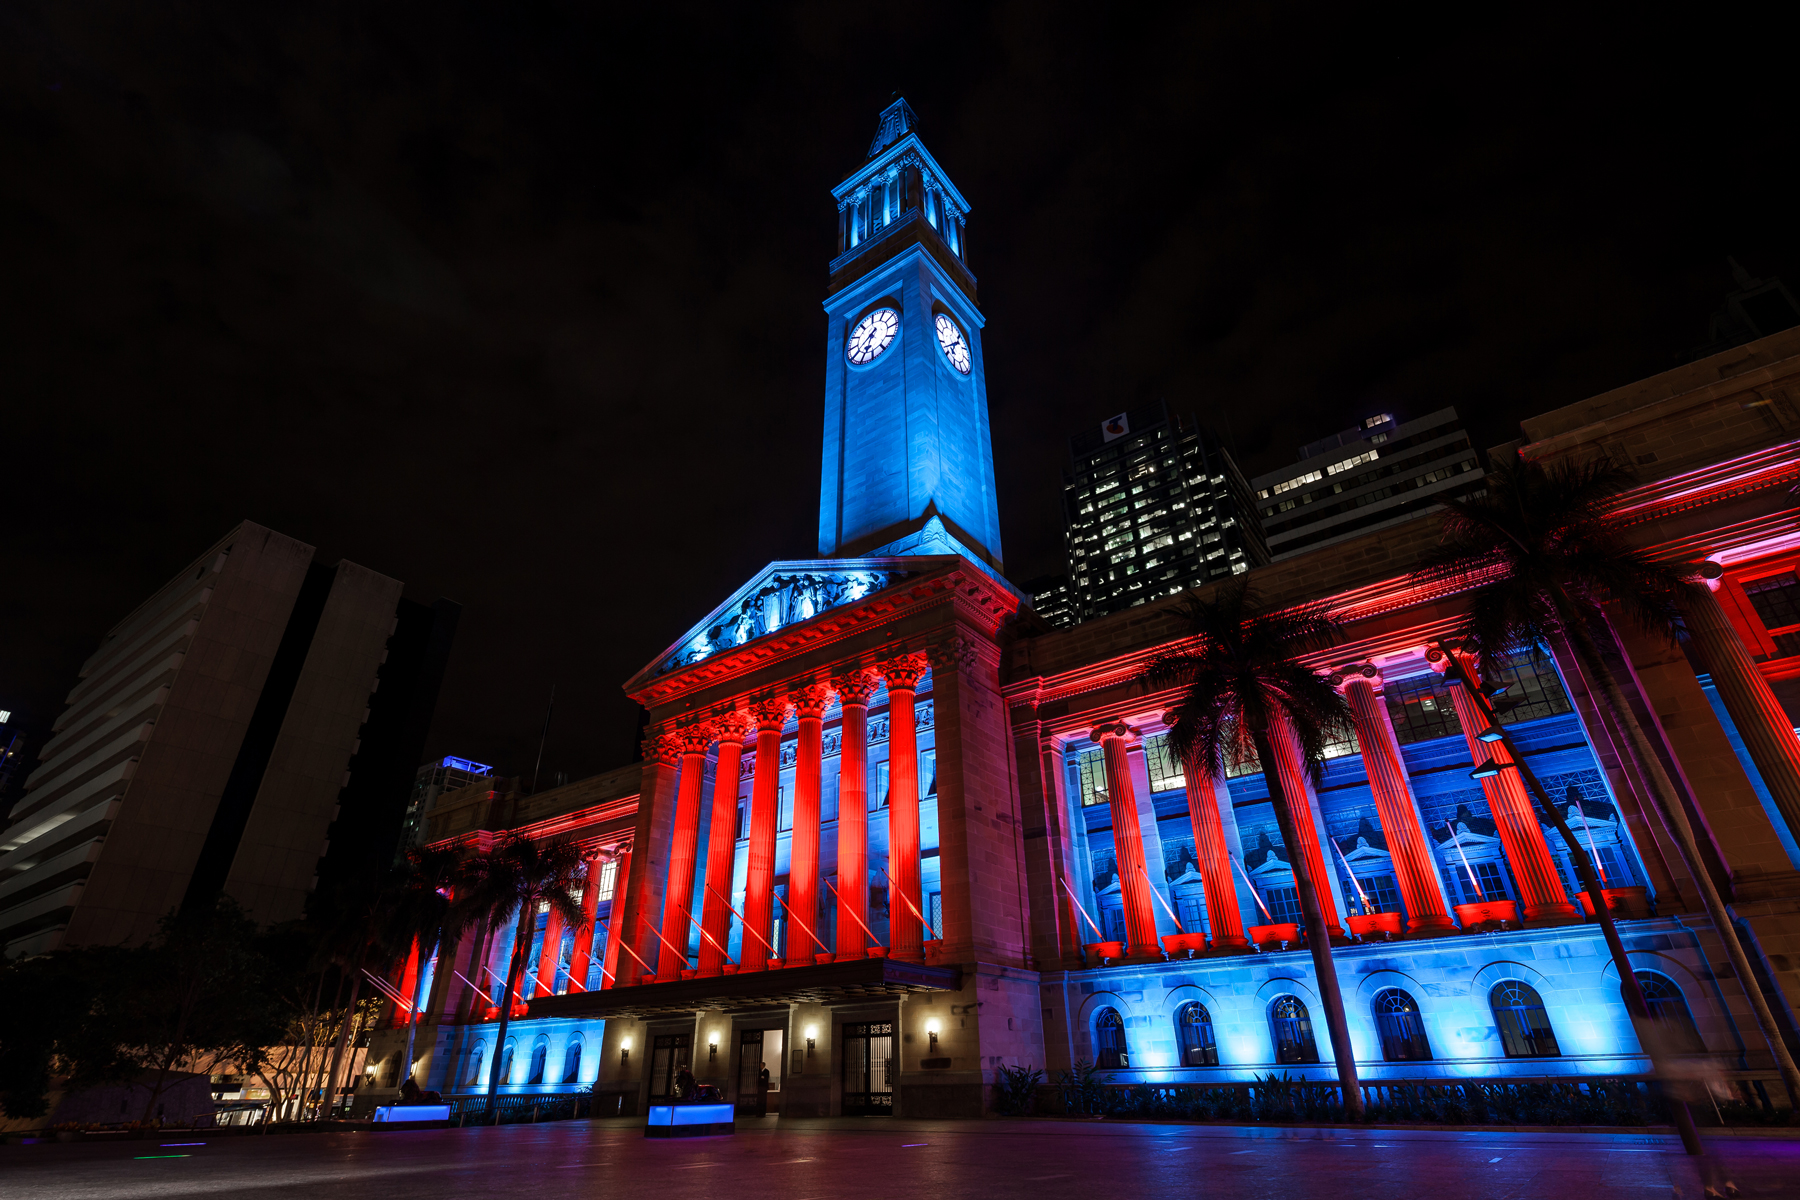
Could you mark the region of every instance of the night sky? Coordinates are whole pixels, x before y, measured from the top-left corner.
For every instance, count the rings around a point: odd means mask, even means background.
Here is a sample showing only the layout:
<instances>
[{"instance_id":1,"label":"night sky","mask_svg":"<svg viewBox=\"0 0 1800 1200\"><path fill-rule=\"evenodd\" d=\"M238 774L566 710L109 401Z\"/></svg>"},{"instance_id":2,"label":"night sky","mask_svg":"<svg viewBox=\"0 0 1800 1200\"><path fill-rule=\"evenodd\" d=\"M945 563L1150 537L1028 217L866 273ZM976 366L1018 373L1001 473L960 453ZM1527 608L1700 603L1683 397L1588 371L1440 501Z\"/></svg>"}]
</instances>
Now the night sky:
<instances>
[{"instance_id":1,"label":"night sky","mask_svg":"<svg viewBox=\"0 0 1800 1200\"><path fill-rule=\"evenodd\" d=\"M1071 433L1159 396L1221 430L1251 475L1290 462L1296 446L1386 409L1405 417L1454 403L1485 447L1516 436L1516 421L1684 362L1733 284L1725 256L1798 285L1793 82L1776 29L1725 25L1719 7L1583 14L1568 6L1453 28L1447 6L1379 16L1377 6L895 5L24 3L0 0L0 397L5 415L7 572L0 594L0 705L45 728L105 630L244 517L403 580L412 598L460 600L465 611L429 747L529 773L551 684L558 698L544 769L577 777L631 760L637 714L618 686L769 560L815 556L826 265L836 249L831 187L862 161L881 108L903 92L933 153L969 200L1008 571L1018 581L1062 567L1057 485Z\"/></svg>"}]
</instances>

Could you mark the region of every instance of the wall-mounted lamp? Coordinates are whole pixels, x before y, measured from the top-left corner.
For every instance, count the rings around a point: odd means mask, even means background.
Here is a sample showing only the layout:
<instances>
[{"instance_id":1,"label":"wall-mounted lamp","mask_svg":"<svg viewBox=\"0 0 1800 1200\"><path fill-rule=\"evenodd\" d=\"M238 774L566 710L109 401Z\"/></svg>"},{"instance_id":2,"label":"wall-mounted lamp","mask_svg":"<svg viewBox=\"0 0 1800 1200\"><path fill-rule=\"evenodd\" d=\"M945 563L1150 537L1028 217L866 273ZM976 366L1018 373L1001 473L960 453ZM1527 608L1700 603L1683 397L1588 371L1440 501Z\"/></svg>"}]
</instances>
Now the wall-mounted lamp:
<instances>
[{"instance_id":1,"label":"wall-mounted lamp","mask_svg":"<svg viewBox=\"0 0 1800 1200\"><path fill-rule=\"evenodd\" d=\"M1491 724L1477 734L1477 740L1486 743L1500 742L1505 737L1503 730L1496 725Z\"/></svg>"},{"instance_id":2,"label":"wall-mounted lamp","mask_svg":"<svg viewBox=\"0 0 1800 1200\"><path fill-rule=\"evenodd\" d=\"M709 1060L716 1059L718 1051L718 1045L717 1036L715 1033L709 1043Z\"/></svg>"},{"instance_id":3,"label":"wall-mounted lamp","mask_svg":"<svg viewBox=\"0 0 1800 1200\"><path fill-rule=\"evenodd\" d=\"M817 1034L817 1025L809 1025L805 1029L806 1048L809 1054L814 1052Z\"/></svg>"},{"instance_id":4,"label":"wall-mounted lamp","mask_svg":"<svg viewBox=\"0 0 1800 1200\"><path fill-rule=\"evenodd\" d=\"M1477 780L1498 776L1501 772L1503 764L1488 761L1477 765L1470 773L1470 778Z\"/></svg>"},{"instance_id":5,"label":"wall-mounted lamp","mask_svg":"<svg viewBox=\"0 0 1800 1200\"><path fill-rule=\"evenodd\" d=\"M631 1045L631 1039L628 1035L621 1039L621 1063L622 1065L628 1062Z\"/></svg>"},{"instance_id":6,"label":"wall-mounted lamp","mask_svg":"<svg viewBox=\"0 0 1800 1200\"><path fill-rule=\"evenodd\" d=\"M936 1018L929 1021L926 1028L928 1036L930 1051L935 1052L938 1046L940 1025Z\"/></svg>"}]
</instances>

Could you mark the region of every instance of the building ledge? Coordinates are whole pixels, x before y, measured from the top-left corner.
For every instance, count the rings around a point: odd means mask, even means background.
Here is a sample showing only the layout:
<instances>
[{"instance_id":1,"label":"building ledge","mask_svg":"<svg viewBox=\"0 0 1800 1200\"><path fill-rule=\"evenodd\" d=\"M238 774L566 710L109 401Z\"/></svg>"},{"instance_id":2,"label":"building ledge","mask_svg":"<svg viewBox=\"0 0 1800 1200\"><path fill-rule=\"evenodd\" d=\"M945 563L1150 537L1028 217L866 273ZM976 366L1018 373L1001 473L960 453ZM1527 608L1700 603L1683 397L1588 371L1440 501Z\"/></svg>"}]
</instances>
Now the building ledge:
<instances>
[{"instance_id":1,"label":"building ledge","mask_svg":"<svg viewBox=\"0 0 1800 1200\"><path fill-rule=\"evenodd\" d=\"M740 1011L788 1003L839 1004L919 992L961 990L961 968L925 965L882 958L639 985L533 999L526 1019L642 1017L673 1014L689 1015L702 1010Z\"/></svg>"}]
</instances>

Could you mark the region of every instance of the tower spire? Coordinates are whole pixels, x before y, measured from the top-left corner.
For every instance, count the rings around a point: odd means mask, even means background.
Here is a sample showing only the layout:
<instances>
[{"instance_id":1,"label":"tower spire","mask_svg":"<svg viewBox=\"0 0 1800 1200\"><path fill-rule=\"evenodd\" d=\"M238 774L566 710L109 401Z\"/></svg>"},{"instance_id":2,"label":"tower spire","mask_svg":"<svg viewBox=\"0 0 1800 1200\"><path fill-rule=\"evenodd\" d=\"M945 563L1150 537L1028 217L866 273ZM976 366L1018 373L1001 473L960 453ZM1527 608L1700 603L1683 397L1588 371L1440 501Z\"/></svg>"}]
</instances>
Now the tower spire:
<instances>
[{"instance_id":1,"label":"tower spire","mask_svg":"<svg viewBox=\"0 0 1800 1200\"><path fill-rule=\"evenodd\" d=\"M898 97L880 114L877 132L869 150L868 157L873 158L912 130L917 128L918 118L903 97Z\"/></svg>"}]
</instances>

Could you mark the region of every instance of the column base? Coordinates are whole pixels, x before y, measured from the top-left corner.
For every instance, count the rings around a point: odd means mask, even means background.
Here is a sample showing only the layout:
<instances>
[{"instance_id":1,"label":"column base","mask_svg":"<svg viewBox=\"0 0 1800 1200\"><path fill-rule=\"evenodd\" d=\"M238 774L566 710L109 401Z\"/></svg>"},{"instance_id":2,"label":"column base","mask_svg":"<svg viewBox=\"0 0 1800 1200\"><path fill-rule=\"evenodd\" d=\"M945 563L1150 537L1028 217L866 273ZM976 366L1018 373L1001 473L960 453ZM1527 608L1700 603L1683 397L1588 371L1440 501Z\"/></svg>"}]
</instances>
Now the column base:
<instances>
[{"instance_id":1,"label":"column base","mask_svg":"<svg viewBox=\"0 0 1800 1200\"><path fill-rule=\"evenodd\" d=\"M1425 919L1409 922L1408 928L1404 936L1405 940L1426 939L1459 935L1463 931L1449 917L1436 919Z\"/></svg>"},{"instance_id":2,"label":"column base","mask_svg":"<svg viewBox=\"0 0 1800 1200\"><path fill-rule=\"evenodd\" d=\"M1565 913L1559 912L1541 913L1534 915L1527 915L1522 922L1523 926L1528 929L1566 926L1584 923L1584 918L1572 910Z\"/></svg>"},{"instance_id":3,"label":"column base","mask_svg":"<svg viewBox=\"0 0 1800 1200\"><path fill-rule=\"evenodd\" d=\"M1155 951L1148 951L1140 949L1136 952L1127 954L1120 958L1112 960L1112 965L1135 965L1158 964L1168 961L1166 956L1160 949Z\"/></svg>"},{"instance_id":4,"label":"column base","mask_svg":"<svg viewBox=\"0 0 1800 1200\"><path fill-rule=\"evenodd\" d=\"M1216 953L1248 953L1254 950L1247 938L1241 937L1233 939L1216 937L1210 940L1209 952Z\"/></svg>"},{"instance_id":5,"label":"column base","mask_svg":"<svg viewBox=\"0 0 1800 1200\"><path fill-rule=\"evenodd\" d=\"M900 961L924 963L924 954L922 948L915 949L903 948L893 948L887 957Z\"/></svg>"}]
</instances>

